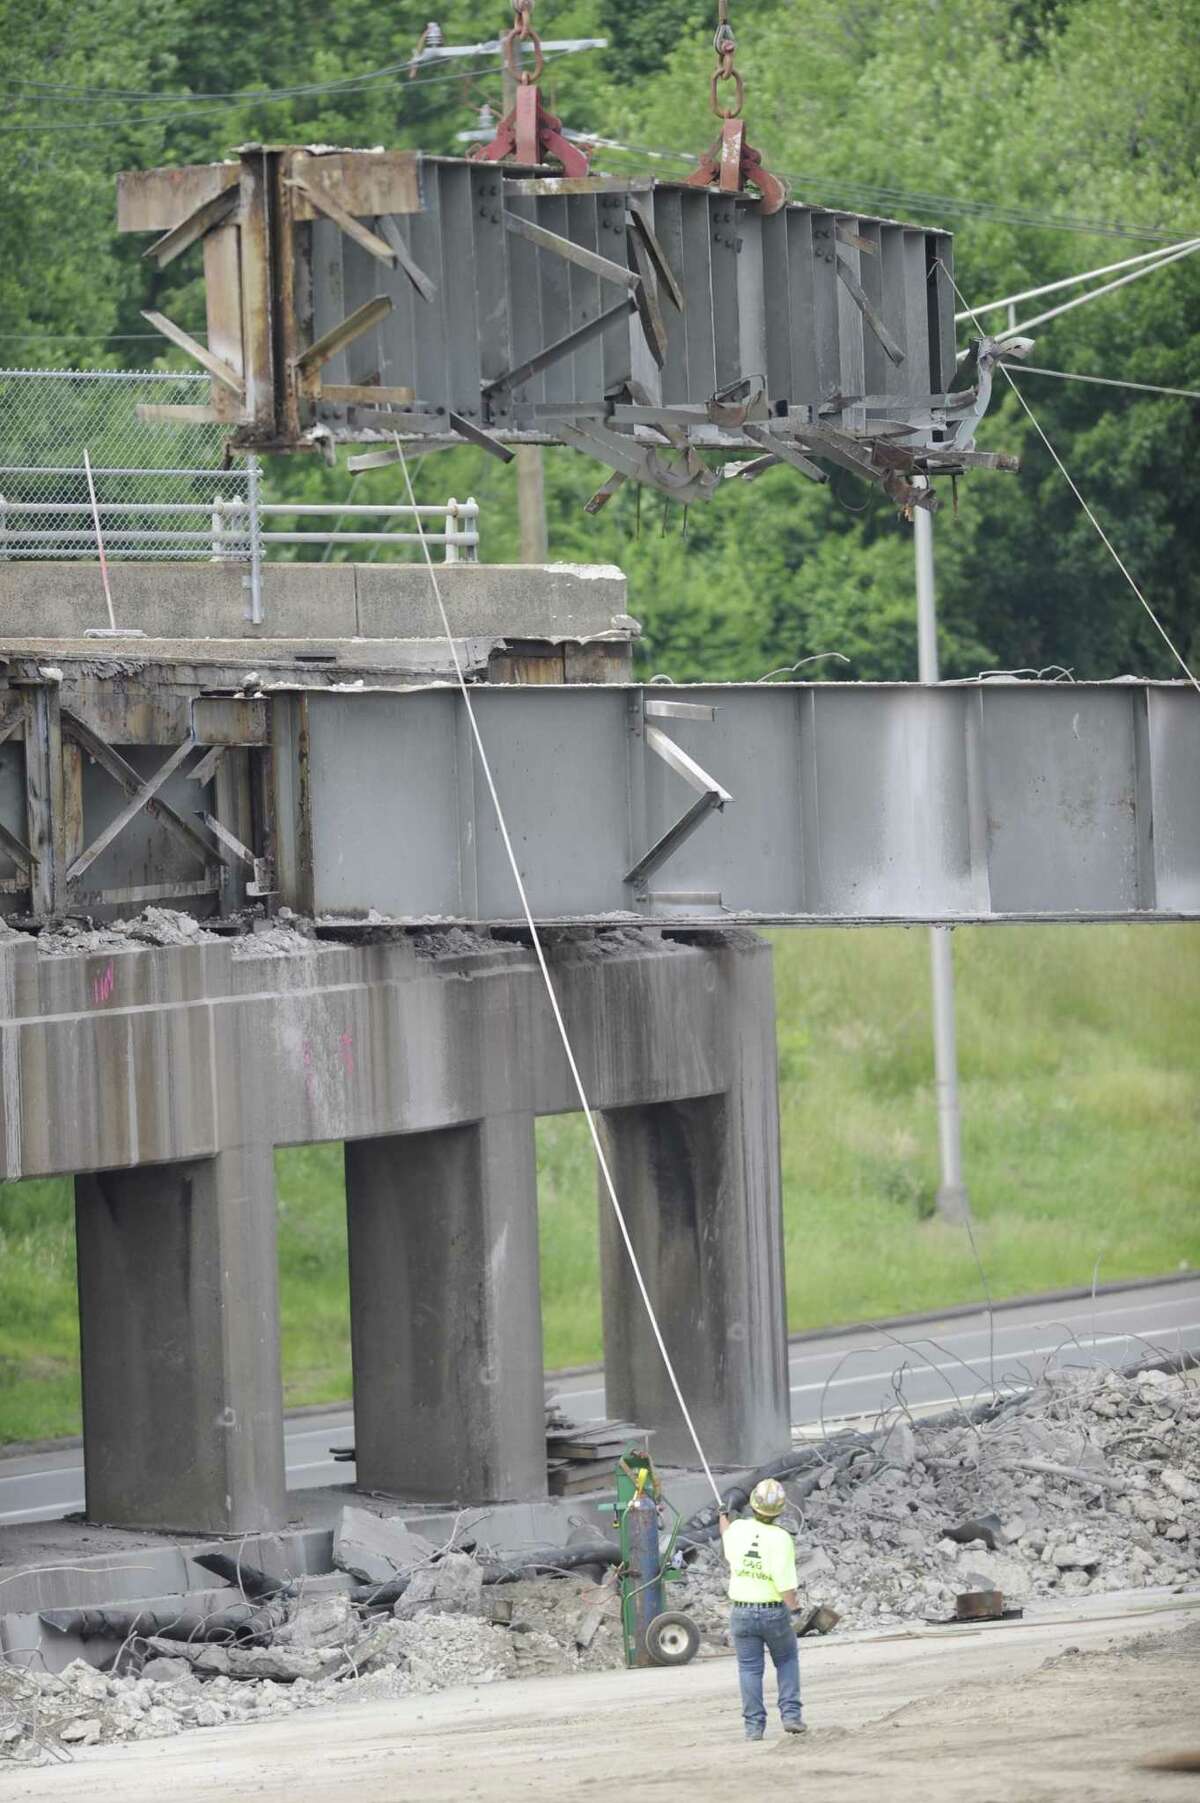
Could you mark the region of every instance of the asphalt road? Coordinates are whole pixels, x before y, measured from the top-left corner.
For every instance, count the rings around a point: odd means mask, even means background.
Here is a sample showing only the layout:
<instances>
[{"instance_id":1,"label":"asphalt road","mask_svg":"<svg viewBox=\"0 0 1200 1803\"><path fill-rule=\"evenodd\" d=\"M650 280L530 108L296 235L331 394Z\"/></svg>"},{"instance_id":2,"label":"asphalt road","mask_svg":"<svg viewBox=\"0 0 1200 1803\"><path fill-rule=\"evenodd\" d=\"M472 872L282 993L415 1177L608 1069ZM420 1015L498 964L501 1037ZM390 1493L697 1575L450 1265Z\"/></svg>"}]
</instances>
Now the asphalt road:
<instances>
[{"instance_id":1,"label":"asphalt road","mask_svg":"<svg viewBox=\"0 0 1200 1803\"><path fill-rule=\"evenodd\" d=\"M915 1415L985 1398L995 1384L1019 1388L1038 1376L1051 1360L1075 1366L1122 1366L1153 1353L1200 1352L1200 1276L1189 1280L1114 1291L1057 1303L1031 1302L997 1311L990 1330L986 1314L957 1315L885 1331L867 1328L795 1341L790 1348L792 1422L819 1432L820 1424L872 1416L895 1401L896 1384ZM0 1523L56 1519L84 1507L82 1451L75 1446L0 1459ZM354 1466L333 1462L328 1449L353 1443L353 1415L345 1410L290 1418L285 1425L288 1489L298 1490L354 1481ZM547 1387L573 1416L582 1420L606 1415L603 1375L597 1371L547 1380Z\"/></svg>"}]
</instances>

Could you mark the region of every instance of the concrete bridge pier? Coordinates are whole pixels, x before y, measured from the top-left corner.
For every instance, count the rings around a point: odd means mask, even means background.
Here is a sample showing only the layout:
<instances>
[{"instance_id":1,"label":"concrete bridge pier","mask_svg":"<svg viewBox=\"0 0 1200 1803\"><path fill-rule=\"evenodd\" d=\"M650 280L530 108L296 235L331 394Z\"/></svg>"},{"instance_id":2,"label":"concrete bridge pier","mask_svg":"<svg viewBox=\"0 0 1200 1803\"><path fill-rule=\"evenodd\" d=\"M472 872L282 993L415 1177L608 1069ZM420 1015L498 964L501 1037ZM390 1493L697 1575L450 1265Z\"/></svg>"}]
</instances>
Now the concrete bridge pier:
<instances>
[{"instance_id":1,"label":"concrete bridge pier","mask_svg":"<svg viewBox=\"0 0 1200 1803\"><path fill-rule=\"evenodd\" d=\"M116 1525L226 1533L267 1530L286 1518L273 1163L270 1145L251 1144L204 1157L79 1175L75 1181L87 1519Z\"/></svg>"},{"instance_id":2,"label":"concrete bridge pier","mask_svg":"<svg viewBox=\"0 0 1200 1803\"><path fill-rule=\"evenodd\" d=\"M468 1502L535 1499L547 1493L533 1114L520 1111L435 1130L353 1141L346 1148L356 1455L359 1486L416 1500Z\"/></svg>"},{"instance_id":3,"label":"concrete bridge pier","mask_svg":"<svg viewBox=\"0 0 1200 1803\"><path fill-rule=\"evenodd\" d=\"M345 1144L358 1471L362 1487L413 1501L535 1500L546 1492L534 1118L579 1108L537 964L526 945L488 935L400 935L367 944L292 938L285 955L255 937L154 947L110 941L71 952L15 933L0 941L0 1167L8 1177L75 1175L88 1518L111 1525L224 1534L264 1531L286 1520L273 1147L339 1140ZM550 970L589 1098L599 1113L638 1250L706 1449L716 1463L756 1463L789 1445L770 945L741 930L669 936L629 924L607 932L565 932L551 945ZM653 1430L661 1459L693 1461L606 1203L600 1218L610 1410Z\"/></svg>"},{"instance_id":4,"label":"concrete bridge pier","mask_svg":"<svg viewBox=\"0 0 1200 1803\"><path fill-rule=\"evenodd\" d=\"M710 953L705 978L720 998L713 1016L722 1042L714 1062L727 1073L727 1086L716 1093L607 1110L602 1116L602 1142L655 1310L690 1412L710 1462L729 1465L763 1463L787 1447L790 1437L772 957L768 943L743 934ZM601 1181L600 1230L607 1407L610 1414L655 1427L655 1455L664 1462L695 1463L694 1447L659 1355L613 1210Z\"/></svg>"}]
</instances>

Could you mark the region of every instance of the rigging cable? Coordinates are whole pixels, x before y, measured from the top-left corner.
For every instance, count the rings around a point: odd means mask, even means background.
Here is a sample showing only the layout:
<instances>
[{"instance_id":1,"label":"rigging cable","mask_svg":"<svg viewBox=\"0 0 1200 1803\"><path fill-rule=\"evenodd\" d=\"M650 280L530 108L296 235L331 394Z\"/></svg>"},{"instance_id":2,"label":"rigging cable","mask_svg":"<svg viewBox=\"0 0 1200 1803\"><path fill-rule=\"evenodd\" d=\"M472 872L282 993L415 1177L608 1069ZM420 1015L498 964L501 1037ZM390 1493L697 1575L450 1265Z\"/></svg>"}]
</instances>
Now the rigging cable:
<instances>
[{"instance_id":1,"label":"rigging cable","mask_svg":"<svg viewBox=\"0 0 1200 1803\"><path fill-rule=\"evenodd\" d=\"M509 863L557 1029L593 1145L597 1161L657 1346L685 1423L718 1506L722 1506L722 1498L700 1440L661 1331L621 1205L548 968L541 937L533 915L471 699L420 516L415 514L417 532L476 750L495 813L504 849ZM416 508L415 495L403 446L398 435L393 434L410 506Z\"/></svg>"},{"instance_id":2,"label":"rigging cable","mask_svg":"<svg viewBox=\"0 0 1200 1803\"><path fill-rule=\"evenodd\" d=\"M1176 646L1135 580L1065 465L1007 366L1001 359L999 365L1018 400L1075 497L1154 626L1188 679L1200 695L1200 682ZM938 262L946 274L957 296L979 331L981 339L986 339L987 335L943 259L939 257Z\"/></svg>"},{"instance_id":3,"label":"rigging cable","mask_svg":"<svg viewBox=\"0 0 1200 1803\"><path fill-rule=\"evenodd\" d=\"M1077 372L1069 372L1041 367L1022 362L1023 373L1126 389L1146 393L1200 400L1200 390L1195 390L1138 382L1126 379L1111 378Z\"/></svg>"}]
</instances>

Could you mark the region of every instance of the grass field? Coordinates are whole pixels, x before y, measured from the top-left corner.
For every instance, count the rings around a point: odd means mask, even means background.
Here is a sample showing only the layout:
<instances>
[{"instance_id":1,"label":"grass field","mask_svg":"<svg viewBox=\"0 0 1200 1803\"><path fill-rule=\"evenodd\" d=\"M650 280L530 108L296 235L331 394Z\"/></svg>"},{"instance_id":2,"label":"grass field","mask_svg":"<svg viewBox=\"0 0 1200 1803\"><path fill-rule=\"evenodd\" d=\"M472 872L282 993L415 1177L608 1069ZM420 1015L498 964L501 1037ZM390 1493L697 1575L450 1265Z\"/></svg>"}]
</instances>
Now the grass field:
<instances>
[{"instance_id":1,"label":"grass field","mask_svg":"<svg viewBox=\"0 0 1200 1803\"><path fill-rule=\"evenodd\" d=\"M996 1297L1093 1281L1163 1273L1200 1263L1200 927L964 928L955 933L965 1161L981 1259ZM981 1281L964 1233L932 1217L937 1168L928 1012L928 950L922 930L801 930L775 934L789 1317L798 1329L976 1299ZM56 1181L0 1185L0 1442L79 1431L73 1232L68 1185ZM285 1387L288 1404L341 1399L350 1393L344 1210L339 1147L322 1145L277 1154ZM568 1117L538 1124L543 1304L547 1365L587 1362L600 1356L595 1184L583 1122Z\"/></svg>"}]
</instances>

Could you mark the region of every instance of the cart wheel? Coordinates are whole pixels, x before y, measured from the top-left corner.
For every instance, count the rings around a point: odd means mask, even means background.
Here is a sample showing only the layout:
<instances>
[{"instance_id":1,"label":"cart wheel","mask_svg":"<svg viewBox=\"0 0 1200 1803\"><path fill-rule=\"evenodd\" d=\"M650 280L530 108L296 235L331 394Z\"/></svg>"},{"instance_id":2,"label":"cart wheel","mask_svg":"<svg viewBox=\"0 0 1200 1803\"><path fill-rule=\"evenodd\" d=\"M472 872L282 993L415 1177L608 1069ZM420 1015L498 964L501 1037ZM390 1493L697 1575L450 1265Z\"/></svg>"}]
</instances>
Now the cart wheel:
<instances>
[{"instance_id":1,"label":"cart wheel","mask_svg":"<svg viewBox=\"0 0 1200 1803\"><path fill-rule=\"evenodd\" d=\"M692 1619L683 1613L663 1613L652 1619L645 1630L645 1646L651 1661L658 1666L684 1665L692 1660L700 1646L700 1631Z\"/></svg>"}]
</instances>

